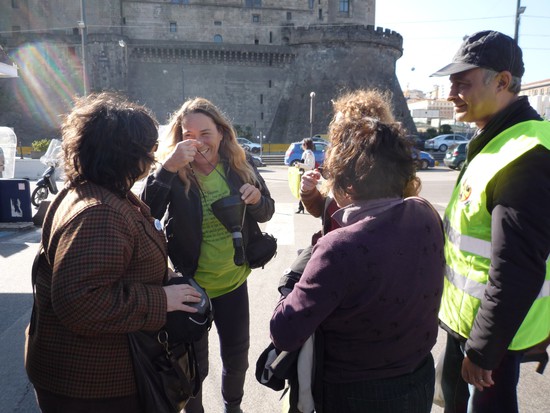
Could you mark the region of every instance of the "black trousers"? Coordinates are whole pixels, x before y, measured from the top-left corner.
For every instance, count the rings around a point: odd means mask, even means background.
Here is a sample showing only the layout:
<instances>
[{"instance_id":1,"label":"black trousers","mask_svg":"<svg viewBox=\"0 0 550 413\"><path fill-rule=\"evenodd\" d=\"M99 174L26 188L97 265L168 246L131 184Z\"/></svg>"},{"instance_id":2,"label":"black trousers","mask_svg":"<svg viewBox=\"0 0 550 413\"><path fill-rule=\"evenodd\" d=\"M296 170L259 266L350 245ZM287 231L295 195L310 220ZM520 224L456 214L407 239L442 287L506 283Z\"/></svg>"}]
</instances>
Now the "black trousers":
<instances>
[{"instance_id":1,"label":"black trousers","mask_svg":"<svg viewBox=\"0 0 550 413\"><path fill-rule=\"evenodd\" d=\"M492 372L492 378L495 383L493 386L480 391L469 385L462 379L461 370L464 357L465 342L457 339L448 333L444 357L441 383L445 402L445 413L518 413L517 389L516 389L519 379L521 360L524 352L507 351L501 362Z\"/></svg>"},{"instance_id":2,"label":"black trousers","mask_svg":"<svg viewBox=\"0 0 550 413\"><path fill-rule=\"evenodd\" d=\"M349 383L324 383L323 390L323 413L365 413L369 412L384 413L427 413L431 411L434 392L435 374L433 357L430 353L415 371L409 374L391 378L371 380Z\"/></svg>"}]
</instances>

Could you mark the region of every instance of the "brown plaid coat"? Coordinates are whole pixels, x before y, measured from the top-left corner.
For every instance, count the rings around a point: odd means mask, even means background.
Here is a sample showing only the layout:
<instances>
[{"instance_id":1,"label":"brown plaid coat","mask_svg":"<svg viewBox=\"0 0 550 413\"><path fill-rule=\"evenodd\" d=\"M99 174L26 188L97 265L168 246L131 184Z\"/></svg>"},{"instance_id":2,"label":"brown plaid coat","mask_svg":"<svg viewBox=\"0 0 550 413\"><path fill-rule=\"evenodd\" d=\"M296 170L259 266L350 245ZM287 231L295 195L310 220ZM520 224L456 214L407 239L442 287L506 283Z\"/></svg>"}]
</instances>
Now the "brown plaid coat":
<instances>
[{"instance_id":1,"label":"brown plaid coat","mask_svg":"<svg viewBox=\"0 0 550 413\"><path fill-rule=\"evenodd\" d=\"M137 393L126 332L158 329L165 324L167 303L161 284L167 272L167 258L164 234L156 229L148 207L130 193L126 200L99 186L86 182L75 189L63 189L50 206L45 218L42 236L44 250L39 259L36 288L36 319L31 324L27 338L26 369L31 382L35 386L57 394L80 398L101 398L126 396Z\"/></svg>"}]
</instances>

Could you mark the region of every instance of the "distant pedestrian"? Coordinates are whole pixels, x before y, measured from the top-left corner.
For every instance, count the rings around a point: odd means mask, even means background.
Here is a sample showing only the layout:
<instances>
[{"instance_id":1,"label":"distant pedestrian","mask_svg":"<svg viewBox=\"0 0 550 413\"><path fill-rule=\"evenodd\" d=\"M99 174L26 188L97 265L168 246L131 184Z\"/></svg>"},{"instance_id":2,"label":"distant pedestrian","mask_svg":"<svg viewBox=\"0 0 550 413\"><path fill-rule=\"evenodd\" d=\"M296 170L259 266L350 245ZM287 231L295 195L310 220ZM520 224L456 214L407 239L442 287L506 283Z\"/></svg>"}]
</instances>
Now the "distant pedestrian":
<instances>
[{"instance_id":1,"label":"distant pedestrian","mask_svg":"<svg viewBox=\"0 0 550 413\"><path fill-rule=\"evenodd\" d=\"M302 173L313 170L315 168L316 164L314 152L313 153L314 145L312 138L305 138L302 143L302 148L303 152L301 162L297 163L295 167L299 168ZM300 199L296 213L304 213L304 207Z\"/></svg>"}]
</instances>

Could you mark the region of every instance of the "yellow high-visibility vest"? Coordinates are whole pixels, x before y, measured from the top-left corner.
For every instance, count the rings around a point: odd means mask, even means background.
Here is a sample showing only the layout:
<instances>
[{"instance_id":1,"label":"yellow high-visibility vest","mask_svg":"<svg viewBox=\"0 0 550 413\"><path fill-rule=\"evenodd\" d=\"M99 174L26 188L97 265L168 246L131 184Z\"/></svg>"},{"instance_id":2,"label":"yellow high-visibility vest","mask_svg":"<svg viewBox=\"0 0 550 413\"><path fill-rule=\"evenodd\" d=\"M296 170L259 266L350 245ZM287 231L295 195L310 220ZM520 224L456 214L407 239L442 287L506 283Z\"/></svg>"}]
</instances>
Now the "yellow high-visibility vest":
<instances>
[{"instance_id":1,"label":"yellow high-visibility vest","mask_svg":"<svg viewBox=\"0 0 550 413\"><path fill-rule=\"evenodd\" d=\"M488 281L491 253L491 215L487 212L486 187L493 177L510 163L537 145L542 145L550 150L550 121L527 121L515 125L492 139L472 161L454 190L445 213L445 255L447 263L443 296L439 314L440 320L463 337L468 338ZM546 261L546 275L543 287L509 346L509 350L522 350L533 346L547 338L550 332L550 259Z\"/></svg>"}]
</instances>

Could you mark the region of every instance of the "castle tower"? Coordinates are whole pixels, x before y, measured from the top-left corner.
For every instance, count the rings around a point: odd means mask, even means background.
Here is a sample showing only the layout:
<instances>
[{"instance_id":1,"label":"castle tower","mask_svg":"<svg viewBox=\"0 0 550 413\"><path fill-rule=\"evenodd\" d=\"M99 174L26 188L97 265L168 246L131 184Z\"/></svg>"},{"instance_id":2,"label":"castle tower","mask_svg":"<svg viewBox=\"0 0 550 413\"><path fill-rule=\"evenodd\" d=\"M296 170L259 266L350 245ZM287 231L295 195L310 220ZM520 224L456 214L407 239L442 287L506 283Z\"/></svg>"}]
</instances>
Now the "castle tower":
<instances>
[{"instance_id":1,"label":"castle tower","mask_svg":"<svg viewBox=\"0 0 550 413\"><path fill-rule=\"evenodd\" d=\"M81 37L77 22L81 19L79 2L63 0L18 0L19 8L4 6L6 13L0 13L0 42L11 56L30 45L43 44L47 46L36 50L47 55L53 43L59 59L44 55L42 61L71 61L72 66L59 68L68 83L78 81L82 71L82 49L85 53L90 91L119 90L152 109L161 123L188 98L198 96L209 98L226 112L235 124L253 136L263 133L270 142L288 142L302 139L310 134L309 112L311 91L316 93L313 103L313 133L325 133L332 113L331 100L345 90L374 87L392 93L395 115L412 131L414 127L395 73L395 63L402 53L402 37L394 32L375 27L375 0L170 0L119 0L85 1L86 29L85 48L81 47ZM62 112L70 102L65 95L62 105L55 106L59 86L42 92L50 106ZM20 126L4 120L16 129L38 124L37 119L21 119ZM40 72L41 68L20 64L21 68ZM22 83L26 81L25 73L20 73ZM81 93L81 88L75 87L75 93ZM18 136L26 137L19 129Z\"/></svg>"}]
</instances>

